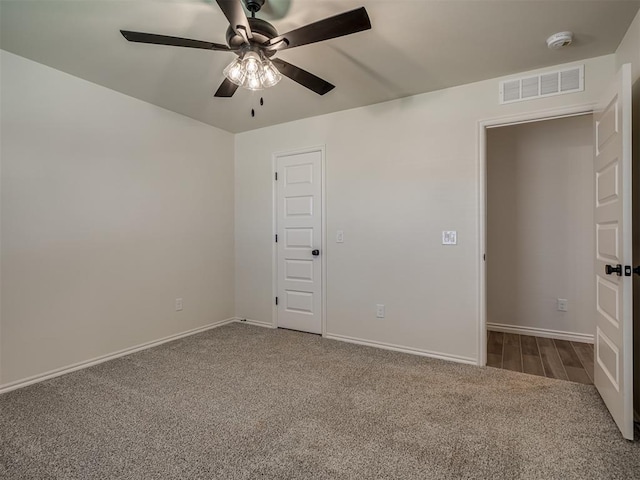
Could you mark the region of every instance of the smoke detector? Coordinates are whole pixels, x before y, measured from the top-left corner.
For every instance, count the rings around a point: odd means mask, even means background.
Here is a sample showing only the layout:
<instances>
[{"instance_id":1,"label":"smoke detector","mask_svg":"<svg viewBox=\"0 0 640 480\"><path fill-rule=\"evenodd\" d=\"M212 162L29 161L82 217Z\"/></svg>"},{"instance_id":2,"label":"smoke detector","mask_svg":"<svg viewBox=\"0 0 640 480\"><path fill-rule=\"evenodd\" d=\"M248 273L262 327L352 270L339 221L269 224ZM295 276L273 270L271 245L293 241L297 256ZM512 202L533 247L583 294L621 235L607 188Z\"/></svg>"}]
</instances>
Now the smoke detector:
<instances>
[{"instance_id":1,"label":"smoke detector","mask_svg":"<svg viewBox=\"0 0 640 480\"><path fill-rule=\"evenodd\" d=\"M557 50L563 47L567 46L572 43L573 33L569 31L560 32L552 35L547 39L547 45L549 49Z\"/></svg>"}]
</instances>

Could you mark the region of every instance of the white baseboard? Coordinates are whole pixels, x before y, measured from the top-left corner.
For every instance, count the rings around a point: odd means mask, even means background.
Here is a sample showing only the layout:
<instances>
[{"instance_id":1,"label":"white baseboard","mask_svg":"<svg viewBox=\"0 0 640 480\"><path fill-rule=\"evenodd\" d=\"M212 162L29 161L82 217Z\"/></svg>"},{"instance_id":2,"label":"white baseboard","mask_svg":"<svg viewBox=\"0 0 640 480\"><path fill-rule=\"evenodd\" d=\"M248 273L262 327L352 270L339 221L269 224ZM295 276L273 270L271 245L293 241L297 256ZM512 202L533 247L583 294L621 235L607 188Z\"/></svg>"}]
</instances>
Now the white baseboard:
<instances>
[{"instance_id":1,"label":"white baseboard","mask_svg":"<svg viewBox=\"0 0 640 480\"><path fill-rule=\"evenodd\" d=\"M141 344L108 354L36 375L19 380L6 384L0 386L0 394L21 388L89 367L114 359L157 346L161 344L199 333L231 323L236 319L230 318L200 327L152 341Z\"/></svg>"},{"instance_id":2,"label":"white baseboard","mask_svg":"<svg viewBox=\"0 0 640 480\"><path fill-rule=\"evenodd\" d=\"M238 323L248 324L251 325L274 329L277 328L276 326L271 323L259 320L254 320L242 317L235 317L234 321Z\"/></svg>"},{"instance_id":3,"label":"white baseboard","mask_svg":"<svg viewBox=\"0 0 640 480\"><path fill-rule=\"evenodd\" d=\"M594 344L594 335L570 332L547 329L502 324L492 323L487 323L487 329L493 331L526 335L563 340Z\"/></svg>"},{"instance_id":4,"label":"white baseboard","mask_svg":"<svg viewBox=\"0 0 640 480\"><path fill-rule=\"evenodd\" d=\"M341 335L326 333L324 338L378 348L416 355L457 362L466 364L477 365L477 360L473 358L431 351L381 342L367 340Z\"/></svg>"}]
</instances>

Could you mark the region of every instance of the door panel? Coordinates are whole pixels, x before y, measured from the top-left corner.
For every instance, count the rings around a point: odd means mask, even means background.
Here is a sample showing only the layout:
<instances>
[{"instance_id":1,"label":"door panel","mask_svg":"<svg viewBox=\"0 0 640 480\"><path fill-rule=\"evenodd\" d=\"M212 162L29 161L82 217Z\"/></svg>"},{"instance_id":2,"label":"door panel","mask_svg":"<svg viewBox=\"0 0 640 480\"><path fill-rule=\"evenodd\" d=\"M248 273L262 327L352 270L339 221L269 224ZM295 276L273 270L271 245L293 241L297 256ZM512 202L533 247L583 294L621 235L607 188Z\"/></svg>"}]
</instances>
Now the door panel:
<instances>
[{"instance_id":1,"label":"door panel","mask_svg":"<svg viewBox=\"0 0 640 480\"><path fill-rule=\"evenodd\" d=\"M595 309L596 321L594 382L612 416L625 438L633 440L632 371L633 356L632 343L632 279L623 273L606 272L606 266L628 265L632 264L631 163L631 74L630 65L624 65L603 97L599 107L594 114L594 176L596 191L595 206L595 227L596 245L595 260L596 282L596 300Z\"/></svg>"},{"instance_id":2,"label":"door panel","mask_svg":"<svg viewBox=\"0 0 640 480\"><path fill-rule=\"evenodd\" d=\"M619 307L620 303L618 286L599 277L597 279L596 305L598 312L602 317L606 318L617 330L619 327Z\"/></svg>"},{"instance_id":3,"label":"door panel","mask_svg":"<svg viewBox=\"0 0 640 480\"><path fill-rule=\"evenodd\" d=\"M620 263L619 246L619 226L617 222L607 224L597 224L596 242L598 259L606 262L615 263Z\"/></svg>"},{"instance_id":4,"label":"door panel","mask_svg":"<svg viewBox=\"0 0 640 480\"><path fill-rule=\"evenodd\" d=\"M313 333L322 333L322 274L320 257L312 254L313 249L322 252L321 185L322 151L314 151L299 154L278 156L276 160L276 168L278 173L277 190L277 232L279 240L277 247L277 295L279 299L277 309L277 326Z\"/></svg>"},{"instance_id":5,"label":"door panel","mask_svg":"<svg viewBox=\"0 0 640 480\"><path fill-rule=\"evenodd\" d=\"M313 196L301 196L299 197L295 197L285 198L285 213L286 217L305 216L309 216L313 215Z\"/></svg>"},{"instance_id":6,"label":"door panel","mask_svg":"<svg viewBox=\"0 0 640 480\"><path fill-rule=\"evenodd\" d=\"M596 360L599 366L604 372L616 391L619 391L619 365L620 361L619 350L611 340L596 326Z\"/></svg>"},{"instance_id":7,"label":"door panel","mask_svg":"<svg viewBox=\"0 0 640 480\"><path fill-rule=\"evenodd\" d=\"M308 282L313 282L313 260L297 260L287 259L285 262L285 280Z\"/></svg>"},{"instance_id":8,"label":"door panel","mask_svg":"<svg viewBox=\"0 0 640 480\"><path fill-rule=\"evenodd\" d=\"M289 250L296 249L308 249L313 248L313 241L314 233L313 228L289 228L285 227L284 230L285 248Z\"/></svg>"}]
</instances>

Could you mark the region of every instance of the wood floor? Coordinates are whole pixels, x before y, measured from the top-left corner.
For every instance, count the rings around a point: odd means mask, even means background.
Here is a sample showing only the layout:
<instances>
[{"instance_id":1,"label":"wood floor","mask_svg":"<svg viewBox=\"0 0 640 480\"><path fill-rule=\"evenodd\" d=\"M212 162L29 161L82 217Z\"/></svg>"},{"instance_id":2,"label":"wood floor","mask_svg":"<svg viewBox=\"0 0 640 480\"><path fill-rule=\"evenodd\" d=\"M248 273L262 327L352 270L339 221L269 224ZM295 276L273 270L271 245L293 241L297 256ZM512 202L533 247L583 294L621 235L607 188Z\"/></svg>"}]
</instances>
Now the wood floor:
<instances>
[{"instance_id":1,"label":"wood floor","mask_svg":"<svg viewBox=\"0 0 640 480\"><path fill-rule=\"evenodd\" d=\"M530 336L489 331L487 338L487 366L511 370L530 374L571 381L586 384L593 384L594 358L593 345L584 343Z\"/></svg>"}]
</instances>

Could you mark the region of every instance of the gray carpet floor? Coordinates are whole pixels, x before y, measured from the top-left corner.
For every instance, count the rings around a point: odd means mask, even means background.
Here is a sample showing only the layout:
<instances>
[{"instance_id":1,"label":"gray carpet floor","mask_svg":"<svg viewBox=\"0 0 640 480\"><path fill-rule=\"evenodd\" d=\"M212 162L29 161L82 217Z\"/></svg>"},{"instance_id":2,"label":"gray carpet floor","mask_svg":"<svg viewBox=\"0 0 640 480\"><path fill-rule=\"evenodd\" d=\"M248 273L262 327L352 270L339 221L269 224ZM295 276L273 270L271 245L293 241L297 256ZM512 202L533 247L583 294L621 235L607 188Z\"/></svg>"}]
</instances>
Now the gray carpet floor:
<instances>
[{"instance_id":1,"label":"gray carpet floor","mask_svg":"<svg viewBox=\"0 0 640 480\"><path fill-rule=\"evenodd\" d=\"M640 479L640 443L623 440L593 386L578 384L490 368L480 368L338 342L303 333L232 324L5 394L0 397L0 477L4 479L511 479Z\"/></svg>"}]
</instances>

